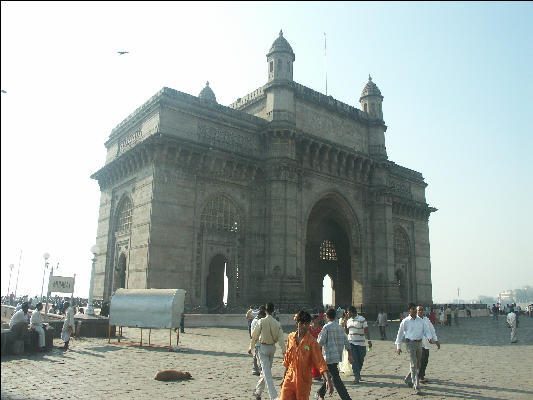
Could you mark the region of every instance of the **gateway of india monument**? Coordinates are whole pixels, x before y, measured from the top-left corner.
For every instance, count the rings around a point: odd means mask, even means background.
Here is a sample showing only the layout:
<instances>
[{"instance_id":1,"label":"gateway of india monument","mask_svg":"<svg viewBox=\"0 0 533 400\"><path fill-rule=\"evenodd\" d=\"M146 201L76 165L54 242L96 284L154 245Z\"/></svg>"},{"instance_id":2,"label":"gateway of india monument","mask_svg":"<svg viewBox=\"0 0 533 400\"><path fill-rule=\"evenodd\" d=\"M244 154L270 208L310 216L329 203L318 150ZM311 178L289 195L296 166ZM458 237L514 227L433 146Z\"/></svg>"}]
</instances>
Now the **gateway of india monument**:
<instances>
[{"instance_id":1,"label":"gateway of india monument","mask_svg":"<svg viewBox=\"0 0 533 400\"><path fill-rule=\"evenodd\" d=\"M345 306L353 304L371 312L382 306L389 311L404 309L407 302L432 304L432 293L428 218L435 209L428 205L425 198L426 183L421 173L396 164L387 158L381 92L370 76L361 93L358 109L293 81L294 51L281 32L267 53L267 83L228 106L219 105L209 83L195 96L164 87L113 129L105 145L107 152L105 165L90 177L99 182L101 195L96 243L101 250L96 259L93 294L95 299L109 300L116 288L180 288L186 290L186 307L215 313L223 302L224 272L228 280L227 303L232 308L271 301L283 309L322 305L323 282L326 275L332 280L333 304Z\"/></svg>"}]
</instances>

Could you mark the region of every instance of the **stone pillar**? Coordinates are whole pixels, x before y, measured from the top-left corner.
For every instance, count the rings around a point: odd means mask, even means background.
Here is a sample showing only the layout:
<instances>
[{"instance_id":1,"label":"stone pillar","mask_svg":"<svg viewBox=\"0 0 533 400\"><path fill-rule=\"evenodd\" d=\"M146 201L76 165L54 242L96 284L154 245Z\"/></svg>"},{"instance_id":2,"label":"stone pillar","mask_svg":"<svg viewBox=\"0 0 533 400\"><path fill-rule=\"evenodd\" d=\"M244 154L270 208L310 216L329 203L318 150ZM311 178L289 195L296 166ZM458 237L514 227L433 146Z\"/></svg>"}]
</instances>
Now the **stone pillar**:
<instances>
[{"instance_id":1,"label":"stone pillar","mask_svg":"<svg viewBox=\"0 0 533 400\"><path fill-rule=\"evenodd\" d=\"M393 295L390 291L389 284L394 281L394 235L392 219L392 202L388 195L377 191L371 192L372 199L369 206L371 215L370 220L370 229L371 233L369 250L373 255L373 265L369 265L368 274L364 278L364 283L365 287L370 287L371 283L375 281L380 274L383 278L379 286L388 293L387 297ZM377 298L370 293L364 296L365 303ZM388 301L394 301L392 298Z\"/></svg>"}]
</instances>

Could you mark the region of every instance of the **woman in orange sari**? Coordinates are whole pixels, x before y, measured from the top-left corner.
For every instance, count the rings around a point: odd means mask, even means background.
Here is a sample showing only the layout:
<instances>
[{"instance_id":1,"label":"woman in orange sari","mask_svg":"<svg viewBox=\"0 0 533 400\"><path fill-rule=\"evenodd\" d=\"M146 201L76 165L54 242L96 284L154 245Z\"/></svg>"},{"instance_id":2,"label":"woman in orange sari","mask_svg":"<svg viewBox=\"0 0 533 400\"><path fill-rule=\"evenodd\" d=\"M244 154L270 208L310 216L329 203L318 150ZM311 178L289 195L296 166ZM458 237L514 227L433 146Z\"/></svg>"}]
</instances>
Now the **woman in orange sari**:
<instances>
[{"instance_id":1,"label":"woman in orange sari","mask_svg":"<svg viewBox=\"0 0 533 400\"><path fill-rule=\"evenodd\" d=\"M318 315L313 315L311 324L309 328L310 334L316 339L318 339L318 337L322 329L322 325L320 323L320 319ZM313 365L312 370L312 378L315 380L321 380L321 375L318 369Z\"/></svg>"},{"instance_id":2,"label":"woman in orange sari","mask_svg":"<svg viewBox=\"0 0 533 400\"><path fill-rule=\"evenodd\" d=\"M311 391L312 377L311 369L314 364L326 380L326 386L329 394L333 394L333 387L330 375L323 357L321 348L317 341L309 332L309 327L311 320L310 314L305 311L299 311L297 318L297 331L289 334L287 341L287 348L284 359L283 364L286 368L282 383L282 387L280 396L280 400L308 400Z\"/></svg>"}]
</instances>

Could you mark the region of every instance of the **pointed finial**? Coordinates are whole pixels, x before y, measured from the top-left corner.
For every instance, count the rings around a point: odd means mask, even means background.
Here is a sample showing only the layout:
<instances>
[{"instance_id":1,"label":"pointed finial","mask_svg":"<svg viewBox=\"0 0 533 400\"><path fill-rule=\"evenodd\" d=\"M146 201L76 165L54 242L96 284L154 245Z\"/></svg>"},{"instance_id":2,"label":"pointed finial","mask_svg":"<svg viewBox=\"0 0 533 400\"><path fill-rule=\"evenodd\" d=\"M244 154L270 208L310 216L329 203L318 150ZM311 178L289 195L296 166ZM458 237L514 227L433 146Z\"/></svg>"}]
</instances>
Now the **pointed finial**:
<instances>
[{"instance_id":1,"label":"pointed finial","mask_svg":"<svg viewBox=\"0 0 533 400\"><path fill-rule=\"evenodd\" d=\"M369 81L372 81L371 75L369 73Z\"/></svg>"},{"instance_id":2,"label":"pointed finial","mask_svg":"<svg viewBox=\"0 0 533 400\"><path fill-rule=\"evenodd\" d=\"M279 36L283 36L283 32L284 31L280 30Z\"/></svg>"},{"instance_id":3,"label":"pointed finial","mask_svg":"<svg viewBox=\"0 0 533 400\"><path fill-rule=\"evenodd\" d=\"M209 81L207 81L206 84L206 86L209 86Z\"/></svg>"}]
</instances>

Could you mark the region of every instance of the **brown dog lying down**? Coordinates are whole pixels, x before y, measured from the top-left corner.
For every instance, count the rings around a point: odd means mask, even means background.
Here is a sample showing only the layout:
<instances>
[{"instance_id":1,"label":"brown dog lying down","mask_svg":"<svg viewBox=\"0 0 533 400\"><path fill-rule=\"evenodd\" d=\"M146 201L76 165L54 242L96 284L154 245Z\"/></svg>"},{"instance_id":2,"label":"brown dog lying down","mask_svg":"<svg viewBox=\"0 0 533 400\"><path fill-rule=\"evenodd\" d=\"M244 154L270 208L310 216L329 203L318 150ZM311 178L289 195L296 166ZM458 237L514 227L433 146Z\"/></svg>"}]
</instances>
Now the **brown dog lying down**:
<instances>
[{"instance_id":1,"label":"brown dog lying down","mask_svg":"<svg viewBox=\"0 0 533 400\"><path fill-rule=\"evenodd\" d=\"M158 370L154 377L155 380L164 381L173 381L189 379L191 378L191 374L189 372L185 372L171 369L168 369L164 370Z\"/></svg>"}]
</instances>

